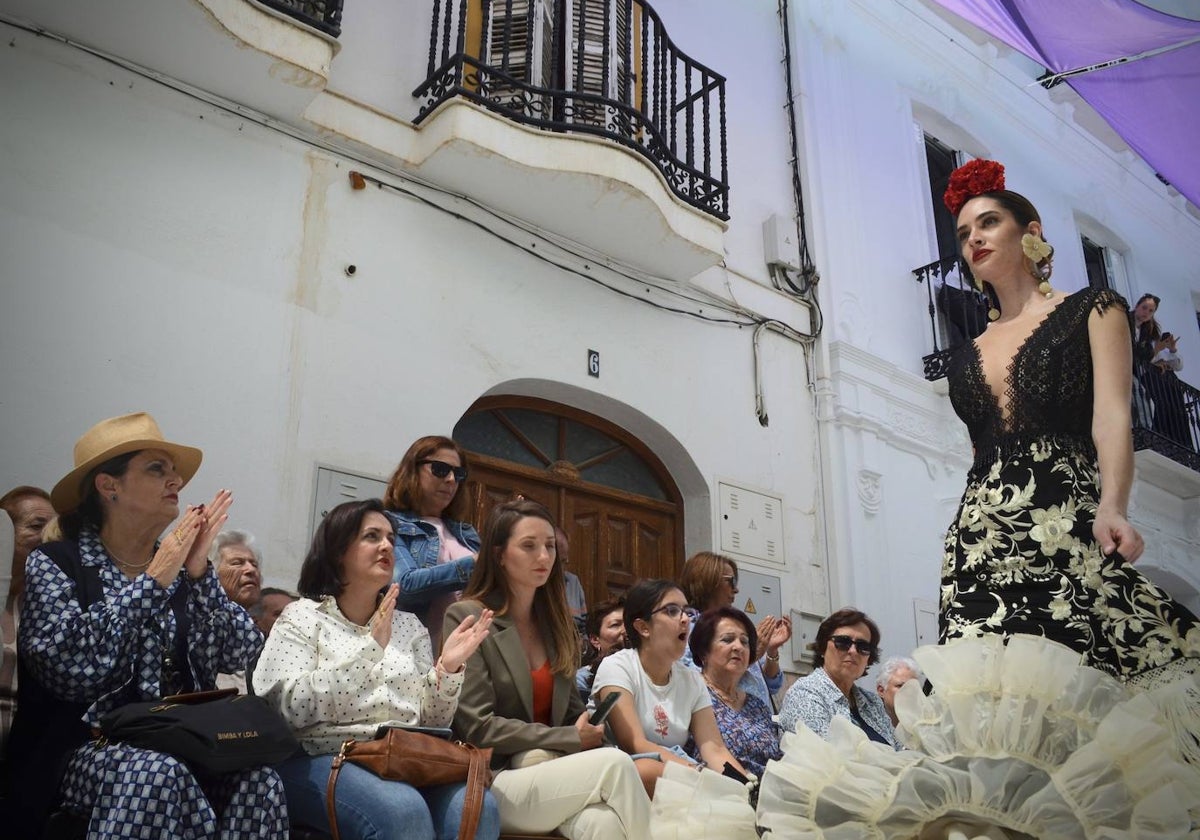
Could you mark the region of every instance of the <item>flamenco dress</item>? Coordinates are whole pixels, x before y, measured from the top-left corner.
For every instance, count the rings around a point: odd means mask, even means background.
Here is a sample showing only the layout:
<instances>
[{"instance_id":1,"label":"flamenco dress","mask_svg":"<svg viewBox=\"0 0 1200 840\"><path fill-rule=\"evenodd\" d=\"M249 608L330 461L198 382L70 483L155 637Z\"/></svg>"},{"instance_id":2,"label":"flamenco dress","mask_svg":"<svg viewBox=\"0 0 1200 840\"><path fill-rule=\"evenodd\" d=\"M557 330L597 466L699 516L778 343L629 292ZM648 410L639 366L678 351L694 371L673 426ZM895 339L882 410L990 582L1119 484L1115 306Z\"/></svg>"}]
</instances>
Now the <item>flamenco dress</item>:
<instances>
[{"instance_id":1,"label":"flamenco dress","mask_svg":"<svg viewBox=\"0 0 1200 840\"><path fill-rule=\"evenodd\" d=\"M1146 838L1200 838L1200 621L1116 554L1104 556L1091 533L1099 496L1099 474L1091 435L1093 383L1088 324L1092 311L1128 310L1123 299L1109 290L1086 289L1065 298L1026 339L1009 364L1004 411L985 380L977 346L971 341L956 350L948 369L951 402L970 432L976 456L960 506L946 536L940 595L940 644L913 653L934 688L928 697L912 682L897 692L898 738L906 748L898 753L872 744L854 726L835 720L827 741L802 728L783 738L784 758L767 766L758 805L759 826L771 836L793 838Z\"/></svg>"}]
</instances>

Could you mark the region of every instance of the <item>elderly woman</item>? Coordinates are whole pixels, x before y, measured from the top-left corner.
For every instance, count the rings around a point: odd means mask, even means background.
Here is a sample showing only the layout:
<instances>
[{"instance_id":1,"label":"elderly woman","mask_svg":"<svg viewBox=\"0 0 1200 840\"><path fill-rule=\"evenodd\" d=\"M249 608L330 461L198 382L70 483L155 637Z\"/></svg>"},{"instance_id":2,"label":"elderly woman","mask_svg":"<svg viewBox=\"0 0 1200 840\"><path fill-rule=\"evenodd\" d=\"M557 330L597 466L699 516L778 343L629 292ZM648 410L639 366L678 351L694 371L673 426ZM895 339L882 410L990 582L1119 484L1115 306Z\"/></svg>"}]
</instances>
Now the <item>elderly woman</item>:
<instances>
[{"instance_id":1,"label":"elderly woman","mask_svg":"<svg viewBox=\"0 0 1200 840\"><path fill-rule=\"evenodd\" d=\"M649 803L630 758L620 751L603 748L604 727L590 724L574 682L578 656L577 635L565 596L562 564L557 560L553 518L542 504L521 499L494 506L484 527L481 553L462 600L447 609L447 632L495 610L494 632L469 661L463 694L454 722L455 732L466 741L492 750L495 775L492 790L498 801L503 829L509 833L557 833L578 840L624 840L648 836Z\"/></svg>"},{"instance_id":2,"label":"elderly woman","mask_svg":"<svg viewBox=\"0 0 1200 840\"><path fill-rule=\"evenodd\" d=\"M470 499L463 487L467 476L464 451L454 440L441 436L427 436L419 439L410 446L389 480L383 500L396 534L394 579L400 589L399 606L418 615L429 630L436 651L439 646L445 609L453 602L471 575L480 543L478 533L466 520L470 513Z\"/></svg>"},{"instance_id":3,"label":"elderly woman","mask_svg":"<svg viewBox=\"0 0 1200 840\"><path fill-rule=\"evenodd\" d=\"M781 757L779 730L772 718L772 711L761 699L739 687L756 649L757 641L756 629L746 614L731 607L720 607L704 612L694 625L689 640L693 660L700 668L709 692L719 731L728 749L746 769L757 776L761 776L767 761ZM692 744L689 751L696 757L700 755Z\"/></svg>"},{"instance_id":4,"label":"elderly woman","mask_svg":"<svg viewBox=\"0 0 1200 840\"><path fill-rule=\"evenodd\" d=\"M207 559L207 549L225 521L232 495L222 489L207 506L188 507L178 525L159 542L159 535L179 515L179 493L200 466L201 450L166 441L152 417L140 412L103 421L85 433L75 445L75 467L55 486L50 499L60 515L65 541L47 544L31 552L27 564L26 599L19 635L21 661L20 702L11 745L13 761L23 768L17 783L24 822L12 836L38 837L46 811L57 804L64 810L89 817L88 838L285 838L289 828L282 784L273 769L254 768L217 777L198 776L173 756L121 744L90 740L90 730L104 714L124 704L213 687L216 672L240 670L260 652L262 636L245 610L229 601Z\"/></svg>"},{"instance_id":5,"label":"elderly woman","mask_svg":"<svg viewBox=\"0 0 1200 840\"><path fill-rule=\"evenodd\" d=\"M800 722L817 734L826 738L834 715L845 717L861 728L871 740L897 747L893 728L880 697L857 686L855 681L865 675L870 665L878 661L880 634L878 627L864 612L851 608L843 608L830 615L819 626L815 641L814 668L812 673L796 681L788 691L778 718L782 729L794 731Z\"/></svg>"},{"instance_id":6,"label":"elderly woman","mask_svg":"<svg viewBox=\"0 0 1200 840\"><path fill-rule=\"evenodd\" d=\"M624 647L626 637L623 616L623 599L605 601L597 604L587 616L585 627L585 633L587 648L583 664L576 673L576 685L585 703L589 700L596 669L601 661L611 653Z\"/></svg>"},{"instance_id":7,"label":"elderly woman","mask_svg":"<svg viewBox=\"0 0 1200 840\"><path fill-rule=\"evenodd\" d=\"M894 706L896 692L906 683L913 680L924 681L924 676L918 664L911 657L895 656L888 659L881 665L877 676L876 685L877 692L883 701L885 708L894 727L899 722Z\"/></svg>"},{"instance_id":8,"label":"elderly woman","mask_svg":"<svg viewBox=\"0 0 1200 840\"><path fill-rule=\"evenodd\" d=\"M487 611L463 624L447 638L440 657L434 660L428 633L414 615L397 609L398 586L392 582L394 533L380 501L343 502L328 513L319 526L300 572L299 589L303 598L285 609L275 624L252 678L256 692L277 707L299 737L305 753L278 765L296 821L313 826L326 824L325 791L333 759L346 739L370 740L383 724L447 727L454 714L464 676L463 666L488 633L492 615ZM336 787L339 834L348 840L451 840L458 835L466 793L465 783L420 788L379 777L349 761L344 765ZM493 840L499 832L495 801L488 793L475 838Z\"/></svg>"},{"instance_id":9,"label":"elderly woman","mask_svg":"<svg viewBox=\"0 0 1200 840\"><path fill-rule=\"evenodd\" d=\"M733 606L735 597L738 593L738 566L731 557L702 550L685 561L680 581L680 585L689 603L700 612ZM758 648L753 653L753 659L740 680L739 689L757 696L767 708L774 709L773 696L782 688L783 676L780 665L780 649L791 637L791 619L767 615L761 620L757 628ZM684 652L684 664L700 667L691 659L690 649Z\"/></svg>"},{"instance_id":10,"label":"elderly woman","mask_svg":"<svg viewBox=\"0 0 1200 840\"><path fill-rule=\"evenodd\" d=\"M608 719L619 747L634 756L645 791L652 796L667 761L698 768L697 764L683 749L690 739L703 762L720 772L727 762L743 775L747 771L726 747L717 725L709 693L700 674L682 663L681 659L695 612L687 603L682 591L672 580L641 580L626 593L625 618L627 638L633 646L608 656L600 665L594 682L593 697L602 698L615 690L620 696Z\"/></svg>"}]
</instances>

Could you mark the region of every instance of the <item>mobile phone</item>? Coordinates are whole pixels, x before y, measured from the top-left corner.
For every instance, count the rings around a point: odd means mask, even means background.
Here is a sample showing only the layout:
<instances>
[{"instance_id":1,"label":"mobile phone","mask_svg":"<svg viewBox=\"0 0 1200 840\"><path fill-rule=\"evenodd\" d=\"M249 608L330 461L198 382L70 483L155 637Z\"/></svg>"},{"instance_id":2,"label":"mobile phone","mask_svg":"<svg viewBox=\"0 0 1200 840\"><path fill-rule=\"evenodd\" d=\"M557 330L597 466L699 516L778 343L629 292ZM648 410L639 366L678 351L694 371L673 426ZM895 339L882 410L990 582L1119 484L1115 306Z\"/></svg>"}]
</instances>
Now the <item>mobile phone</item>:
<instances>
[{"instance_id":1,"label":"mobile phone","mask_svg":"<svg viewBox=\"0 0 1200 840\"><path fill-rule=\"evenodd\" d=\"M445 727L430 727L413 725L383 724L378 727L374 736L376 739L383 738L389 729L397 729L429 735L435 737L449 740L453 737L451 728Z\"/></svg>"},{"instance_id":2,"label":"mobile phone","mask_svg":"<svg viewBox=\"0 0 1200 840\"><path fill-rule=\"evenodd\" d=\"M619 699L621 693L617 691L612 691L599 702L594 711L588 720L589 724L594 725L599 725L603 723Z\"/></svg>"},{"instance_id":3,"label":"mobile phone","mask_svg":"<svg viewBox=\"0 0 1200 840\"><path fill-rule=\"evenodd\" d=\"M740 783L745 784L749 782L749 778L732 766L729 762L725 762L722 775L734 779Z\"/></svg>"}]
</instances>

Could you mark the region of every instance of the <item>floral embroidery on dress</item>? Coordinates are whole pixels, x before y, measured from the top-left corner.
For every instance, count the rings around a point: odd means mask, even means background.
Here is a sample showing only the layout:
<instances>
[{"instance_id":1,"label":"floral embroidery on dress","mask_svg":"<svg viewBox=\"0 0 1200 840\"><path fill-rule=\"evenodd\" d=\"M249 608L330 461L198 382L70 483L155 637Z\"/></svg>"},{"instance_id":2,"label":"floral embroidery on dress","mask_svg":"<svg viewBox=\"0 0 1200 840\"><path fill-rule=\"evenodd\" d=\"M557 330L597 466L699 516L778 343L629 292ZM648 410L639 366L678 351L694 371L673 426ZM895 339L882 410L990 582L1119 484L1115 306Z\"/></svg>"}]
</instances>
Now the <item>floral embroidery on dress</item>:
<instances>
[{"instance_id":1,"label":"floral embroidery on dress","mask_svg":"<svg viewBox=\"0 0 1200 840\"><path fill-rule=\"evenodd\" d=\"M981 360L974 343L958 349L949 365L950 396L956 411L967 425L977 453L959 509L946 536L940 596L940 641L986 633L1026 633L1054 639L1083 654L1084 662L1127 681L1149 684L1200 666L1200 649L1200 621L1117 555L1104 557L1091 532L1099 496L1099 475L1091 436L1093 380L1087 324L1091 312L1126 306L1112 291L1087 289L1069 296L1041 322L1017 352L1009 367L1005 392L1007 417L983 377Z\"/></svg>"}]
</instances>

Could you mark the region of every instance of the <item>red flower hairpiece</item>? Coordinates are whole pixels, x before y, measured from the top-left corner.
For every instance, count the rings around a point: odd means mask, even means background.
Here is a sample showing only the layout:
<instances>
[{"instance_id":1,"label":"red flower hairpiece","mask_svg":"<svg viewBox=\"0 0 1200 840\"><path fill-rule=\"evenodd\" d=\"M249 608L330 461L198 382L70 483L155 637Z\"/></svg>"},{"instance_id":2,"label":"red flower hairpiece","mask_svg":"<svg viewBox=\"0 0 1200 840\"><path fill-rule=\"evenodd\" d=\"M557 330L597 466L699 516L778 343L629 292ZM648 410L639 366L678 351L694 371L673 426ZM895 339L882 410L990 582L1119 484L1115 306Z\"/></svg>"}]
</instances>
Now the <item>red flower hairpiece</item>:
<instances>
[{"instance_id":1,"label":"red flower hairpiece","mask_svg":"<svg viewBox=\"0 0 1200 840\"><path fill-rule=\"evenodd\" d=\"M1004 166L998 162L981 159L974 159L956 169L950 176L944 196L944 203L953 215L957 216L963 205L969 200L979 195L1005 189Z\"/></svg>"}]
</instances>

